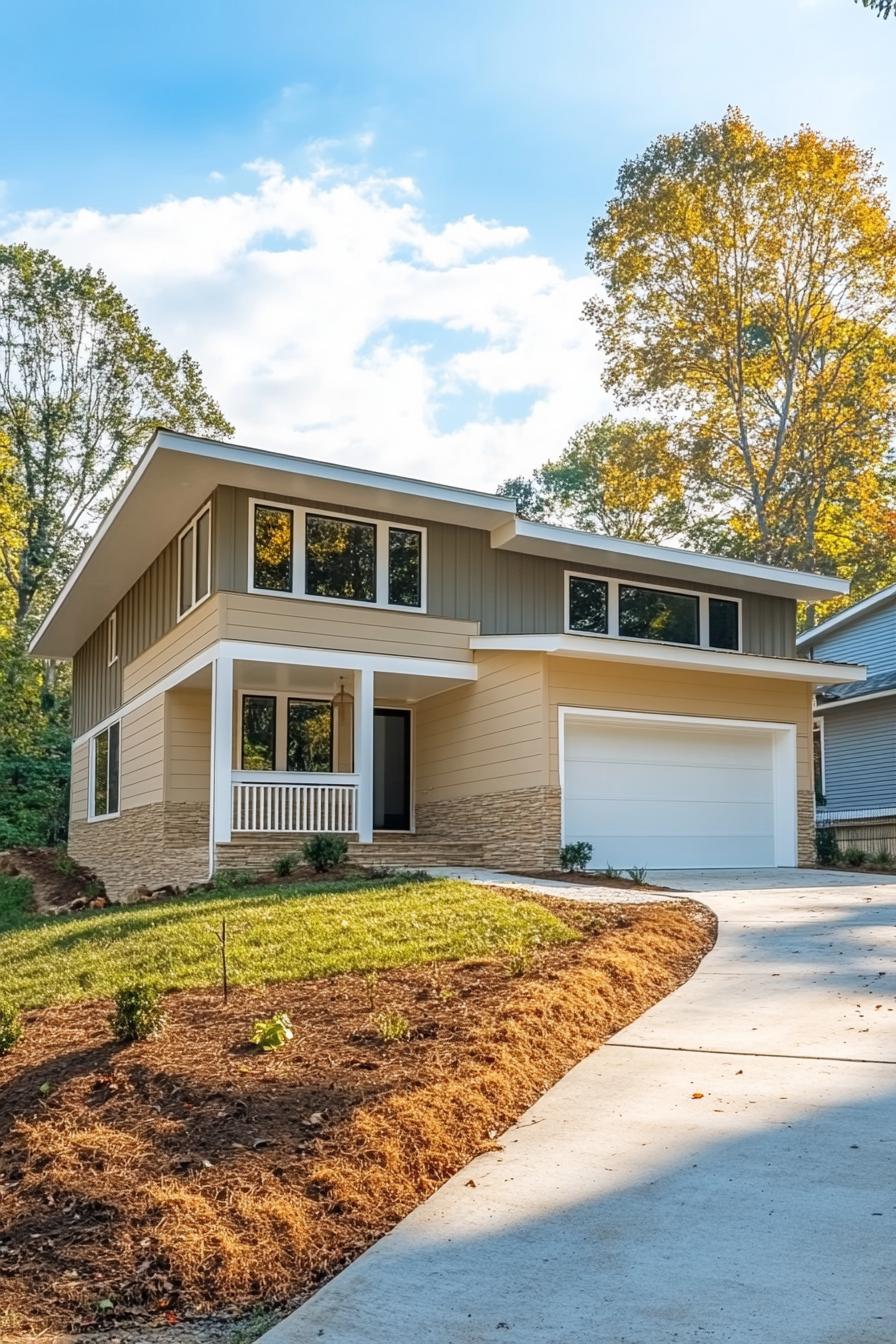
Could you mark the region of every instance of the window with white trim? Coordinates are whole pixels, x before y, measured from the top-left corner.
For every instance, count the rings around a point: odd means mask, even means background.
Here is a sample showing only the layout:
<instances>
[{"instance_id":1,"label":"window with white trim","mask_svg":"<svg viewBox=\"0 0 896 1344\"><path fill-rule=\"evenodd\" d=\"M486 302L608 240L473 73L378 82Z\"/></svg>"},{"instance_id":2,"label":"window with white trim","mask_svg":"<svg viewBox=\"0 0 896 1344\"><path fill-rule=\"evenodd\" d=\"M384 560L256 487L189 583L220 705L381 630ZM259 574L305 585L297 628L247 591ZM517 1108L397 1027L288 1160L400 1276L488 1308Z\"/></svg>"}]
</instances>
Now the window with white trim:
<instances>
[{"instance_id":1,"label":"window with white trim","mask_svg":"<svg viewBox=\"0 0 896 1344\"><path fill-rule=\"evenodd\" d=\"M178 540L178 619L183 617L208 597L210 592L211 545L211 503L205 505L180 533Z\"/></svg>"},{"instance_id":2,"label":"window with white trim","mask_svg":"<svg viewBox=\"0 0 896 1344\"><path fill-rule=\"evenodd\" d=\"M425 611L426 559L426 529L408 524L341 514L254 498L250 502L249 553L249 591L411 611Z\"/></svg>"},{"instance_id":3,"label":"window with white trim","mask_svg":"<svg viewBox=\"0 0 896 1344\"><path fill-rule=\"evenodd\" d=\"M89 814L91 820L98 820L119 815L120 806L120 722L116 721L90 739L90 781Z\"/></svg>"},{"instance_id":4,"label":"window with white trim","mask_svg":"<svg viewBox=\"0 0 896 1344\"><path fill-rule=\"evenodd\" d=\"M309 696L300 696L287 693L265 693L243 692L241 702L240 725L240 769L245 770L308 773L329 773L333 771L335 728L332 700Z\"/></svg>"},{"instance_id":5,"label":"window with white trim","mask_svg":"<svg viewBox=\"0 0 896 1344\"><path fill-rule=\"evenodd\" d=\"M118 659L117 616L117 611L113 611L108 619L107 626L107 666L111 667Z\"/></svg>"},{"instance_id":6,"label":"window with white trim","mask_svg":"<svg viewBox=\"0 0 896 1344\"><path fill-rule=\"evenodd\" d=\"M826 792L825 781L824 720L816 717L813 721L813 773L815 800L817 806L824 806Z\"/></svg>"},{"instance_id":7,"label":"window with white trim","mask_svg":"<svg viewBox=\"0 0 896 1344\"><path fill-rule=\"evenodd\" d=\"M569 633L639 639L732 651L741 649L741 603L739 598L725 598L697 591L668 588L656 585L567 571L565 600L566 610L565 630Z\"/></svg>"}]
</instances>

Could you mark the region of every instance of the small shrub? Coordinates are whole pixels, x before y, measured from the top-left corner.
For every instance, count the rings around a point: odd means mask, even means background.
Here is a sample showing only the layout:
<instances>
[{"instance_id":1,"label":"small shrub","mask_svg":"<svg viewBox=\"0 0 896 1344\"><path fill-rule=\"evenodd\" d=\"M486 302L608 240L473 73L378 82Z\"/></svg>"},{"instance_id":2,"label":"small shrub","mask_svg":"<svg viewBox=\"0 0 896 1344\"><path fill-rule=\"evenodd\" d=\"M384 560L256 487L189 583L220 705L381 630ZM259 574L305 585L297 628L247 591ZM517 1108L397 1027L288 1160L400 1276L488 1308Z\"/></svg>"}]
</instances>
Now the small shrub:
<instances>
[{"instance_id":1,"label":"small shrub","mask_svg":"<svg viewBox=\"0 0 896 1344\"><path fill-rule=\"evenodd\" d=\"M295 1033L289 1016L284 1012L280 1012L267 1019L257 1020L254 1024L251 1040L253 1044L259 1047L264 1051L270 1051L280 1048L293 1039Z\"/></svg>"},{"instance_id":2,"label":"small shrub","mask_svg":"<svg viewBox=\"0 0 896 1344\"><path fill-rule=\"evenodd\" d=\"M626 870L626 873L633 882L639 885L644 885L647 877L647 869L642 866L636 866Z\"/></svg>"},{"instance_id":3,"label":"small shrub","mask_svg":"<svg viewBox=\"0 0 896 1344\"><path fill-rule=\"evenodd\" d=\"M602 873L603 876L609 879L618 879L621 875L621 870L616 868L611 865L607 864Z\"/></svg>"},{"instance_id":4,"label":"small shrub","mask_svg":"<svg viewBox=\"0 0 896 1344\"><path fill-rule=\"evenodd\" d=\"M303 858L317 872L325 872L340 865L345 861L348 851L347 841L340 835L322 834L311 837L303 846Z\"/></svg>"},{"instance_id":5,"label":"small shrub","mask_svg":"<svg viewBox=\"0 0 896 1344\"><path fill-rule=\"evenodd\" d=\"M564 845L560 851L560 865L562 870L567 872L582 871L587 867L592 857L592 845L584 840Z\"/></svg>"},{"instance_id":6,"label":"small shrub","mask_svg":"<svg viewBox=\"0 0 896 1344\"><path fill-rule=\"evenodd\" d=\"M827 866L837 863L841 857L835 829L830 826L821 826L816 829L815 845L817 862L823 866Z\"/></svg>"},{"instance_id":7,"label":"small shrub","mask_svg":"<svg viewBox=\"0 0 896 1344\"><path fill-rule=\"evenodd\" d=\"M866 859L866 853L862 848L855 846L849 846L844 849L842 857L844 862L849 866L854 868L858 868L862 866Z\"/></svg>"},{"instance_id":8,"label":"small shrub","mask_svg":"<svg viewBox=\"0 0 896 1344\"><path fill-rule=\"evenodd\" d=\"M509 978L519 978L526 974L532 969L534 958L530 948L521 945L516 947L509 949L505 957L505 964Z\"/></svg>"},{"instance_id":9,"label":"small shrub","mask_svg":"<svg viewBox=\"0 0 896 1344\"><path fill-rule=\"evenodd\" d=\"M215 873L210 884L211 888L216 891L223 891L246 888L254 883L257 877L253 870L245 869L234 870L222 869Z\"/></svg>"},{"instance_id":10,"label":"small shrub","mask_svg":"<svg viewBox=\"0 0 896 1344\"><path fill-rule=\"evenodd\" d=\"M881 848L873 854L869 856L868 863L877 868L888 868L894 866L894 855L886 848Z\"/></svg>"},{"instance_id":11,"label":"small shrub","mask_svg":"<svg viewBox=\"0 0 896 1344\"><path fill-rule=\"evenodd\" d=\"M288 877L291 873L295 865L295 856L291 854L279 856L274 860L273 866L273 870L276 876L283 878Z\"/></svg>"},{"instance_id":12,"label":"small shrub","mask_svg":"<svg viewBox=\"0 0 896 1344\"><path fill-rule=\"evenodd\" d=\"M65 876L72 876L78 871L78 866L64 848L59 848L56 852L54 859L54 866L59 873Z\"/></svg>"},{"instance_id":13,"label":"small shrub","mask_svg":"<svg viewBox=\"0 0 896 1344\"><path fill-rule=\"evenodd\" d=\"M22 1036L23 1030L19 1015L14 1009L0 1004L0 1056L8 1053Z\"/></svg>"},{"instance_id":14,"label":"small shrub","mask_svg":"<svg viewBox=\"0 0 896 1344\"><path fill-rule=\"evenodd\" d=\"M405 1016L395 1009L387 1009L375 1015L373 1022L379 1037L384 1043L407 1039L411 1033L411 1024Z\"/></svg>"},{"instance_id":15,"label":"small shrub","mask_svg":"<svg viewBox=\"0 0 896 1344\"><path fill-rule=\"evenodd\" d=\"M109 1020L114 1035L118 1041L125 1043L145 1040L161 1033L165 1023L165 1015L162 1009L160 993L154 987L146 984L135 984L120 989L115 996L115 1010Z\"/></svg>"}]
</instances>

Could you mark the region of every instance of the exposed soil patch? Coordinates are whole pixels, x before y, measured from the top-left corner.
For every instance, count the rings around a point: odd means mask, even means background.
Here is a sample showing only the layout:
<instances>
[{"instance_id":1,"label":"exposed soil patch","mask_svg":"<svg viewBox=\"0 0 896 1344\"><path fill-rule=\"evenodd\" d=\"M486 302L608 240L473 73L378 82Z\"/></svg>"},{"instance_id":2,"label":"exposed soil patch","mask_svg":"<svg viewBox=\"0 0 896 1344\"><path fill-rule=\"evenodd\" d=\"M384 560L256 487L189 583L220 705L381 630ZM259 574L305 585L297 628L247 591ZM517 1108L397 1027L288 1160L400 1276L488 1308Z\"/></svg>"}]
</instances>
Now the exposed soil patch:
<instances>
[{"instance_id":1,"label":"exposed soil patch","mask_svg":"<svg viewBox=\"0 0 896 1344\"><path fill-rule=\"evenodd\" d=\"M234 991L226 1006L217 992L195 991L167 995L168 1029L156 1040L119 1048L110 1039L107 1001L56 1007L27 1015L25 1038L0 1065L0 1338L37 1328L65 1330L173 1327L200 1315L299 1300L353 1258L478 1153L579 1059L686 979L715 940L711 913L694 902L595 907L552 899L544 903L582 932L581 940L528 956L476 963L455 963ZM265 1055L246 1045L254 1018L286 1010L298 1029L293 1044ZM386 1011L408 1019L410 1038L382 1043L376 1017Z\"/></svg>"},{"instance_id":2,"label":"exposed soil patch","mask_svg":"<svg viewBox=\"0 0 896 1344\"><path fill-rule=\"evenodd\" d=\"M551 870L529 871L512 870L516 875L585 886L592 885L608 888L645 891L668 892L676 889L645 882L638 882L626 877L608 877L600 873L591 871L579 872L572 872L561 870Z\"/></svg>"},{"instance_id":3,"label":"exposed soil patch","mask_svg":"<svg viewBox=\"0 0 896 1344\"><path fill-rule=\"evenodd\" d=\"M0 853L0 873L11 876L21 876L29 879L32 885L32 906L37 913L57 913L62 910L77 909L88 905L103 906L108 904L102 883L93 872L72 860L63 849L13 848Z\"/></svg>"}]
</instances>

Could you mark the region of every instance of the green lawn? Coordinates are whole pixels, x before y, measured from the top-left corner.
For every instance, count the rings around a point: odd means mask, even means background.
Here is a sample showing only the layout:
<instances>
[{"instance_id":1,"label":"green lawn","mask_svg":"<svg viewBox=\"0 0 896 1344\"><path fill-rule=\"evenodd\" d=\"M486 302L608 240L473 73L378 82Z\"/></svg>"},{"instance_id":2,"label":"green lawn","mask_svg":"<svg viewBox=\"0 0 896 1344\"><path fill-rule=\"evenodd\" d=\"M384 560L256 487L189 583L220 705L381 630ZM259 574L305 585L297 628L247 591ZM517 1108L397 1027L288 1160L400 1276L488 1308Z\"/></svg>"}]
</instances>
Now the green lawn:
<instances>
[{"instance_id":1,"label":"green lawn","mask_svg":"<svg viewBox=\"0 0 896 1344\"><path fill-rule=\"evenodd\" d=\"M146 905L40 918L24 911L29 888L24 879L0 878L0 1001L18 1009L113 994L120 985L142 979L163 989L197 987L219 982L219 946L215 935L223 917L227 919L231 983L252 985L443 960L476 959L531 946L570 941L578 935L537 903L510 900L497 893L456 880L387 880L378 883L334 882L324 888L298 885L198 894Z\"/></svg>"}]
</instances>

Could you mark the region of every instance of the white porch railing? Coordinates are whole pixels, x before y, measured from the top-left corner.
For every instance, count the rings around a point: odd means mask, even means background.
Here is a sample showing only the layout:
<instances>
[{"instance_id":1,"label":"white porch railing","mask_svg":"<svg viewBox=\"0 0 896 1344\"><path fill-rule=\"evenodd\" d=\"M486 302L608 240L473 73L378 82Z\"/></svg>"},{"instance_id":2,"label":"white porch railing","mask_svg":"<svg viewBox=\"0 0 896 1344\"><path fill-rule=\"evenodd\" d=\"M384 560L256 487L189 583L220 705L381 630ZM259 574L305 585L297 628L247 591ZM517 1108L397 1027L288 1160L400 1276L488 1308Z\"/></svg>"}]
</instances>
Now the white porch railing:
<instances>
[{"instance_id":1,"label":"white porch railing","mask_svg":"<svg viewBox=\"0 0 896 1344\"><path fill-rule=\"evenodd\" d=\"M357 830L357 798L358 776L354 774L290 773L238 771L232 775L232 828L234 832L352 833Z\"/></svg>"}]
</instances>

